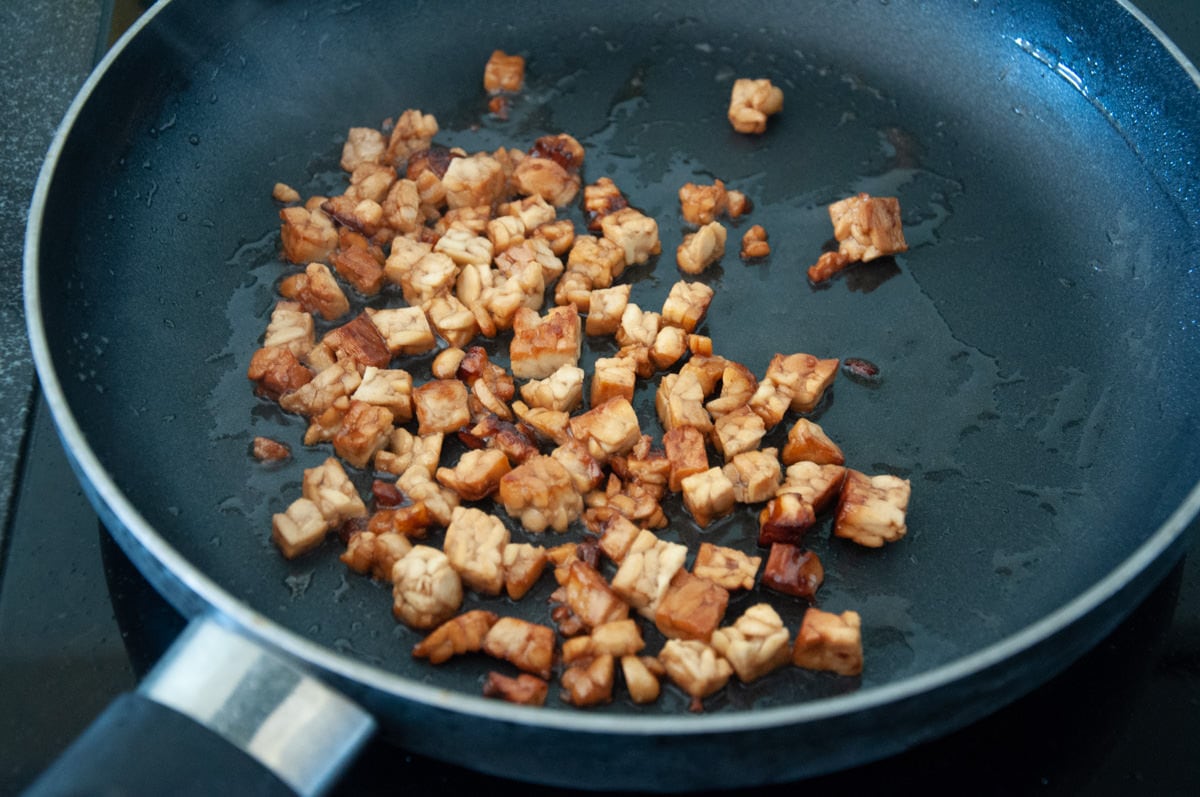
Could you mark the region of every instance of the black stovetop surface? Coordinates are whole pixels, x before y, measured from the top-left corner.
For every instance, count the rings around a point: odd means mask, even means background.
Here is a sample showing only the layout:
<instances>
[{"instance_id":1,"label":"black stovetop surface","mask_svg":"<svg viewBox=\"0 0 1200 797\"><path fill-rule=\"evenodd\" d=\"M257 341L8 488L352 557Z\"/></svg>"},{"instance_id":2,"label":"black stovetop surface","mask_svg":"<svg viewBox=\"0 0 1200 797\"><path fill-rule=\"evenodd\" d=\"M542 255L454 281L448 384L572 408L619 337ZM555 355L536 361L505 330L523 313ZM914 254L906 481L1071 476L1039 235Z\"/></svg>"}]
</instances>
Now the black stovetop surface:
<instances>
[{"instance_id":1,"label":"black stovetop surface","mask_svg":"<svg viewBox=\"0 0 1200 797\"><path fill-rule=\"evenodd\" d=\"M147 586L99 524L70 471L45 407L36 395L26 357L16 356L0 373L0 402L12 409L0 429L0 506L11 491L0 536L0 795L20 791L116 695L133 687L182 625L182 620ZM826 795L951 788L977 794L1111 795L1200 795L1200 552L1181 563L1120 627L1080 661L1046 685L979 723L890 759L826 777L756 791L782 795L798 788ZM0 26L15 35L18 46L6 49L0 72L8 113L0 116L0 148L6 173L0 205L4 212L0 334L5 352L24 351L24 330L8 310L19 307L19 231L39 158L75 87L83 81L99 32L107 30L113 4L59 1L24 4L21 19L14 10L0 11ZM374 743L352 768L336 794L381 794L401 787L412 794L501 788L495 780ZM1193 0L1144 0L1138 4L1194 58L1200 57L1200 18ZM520 786L529 795L563 794L559 790ZM118 24L125 4L117 2Z\"/></svg>"}]
</instances>

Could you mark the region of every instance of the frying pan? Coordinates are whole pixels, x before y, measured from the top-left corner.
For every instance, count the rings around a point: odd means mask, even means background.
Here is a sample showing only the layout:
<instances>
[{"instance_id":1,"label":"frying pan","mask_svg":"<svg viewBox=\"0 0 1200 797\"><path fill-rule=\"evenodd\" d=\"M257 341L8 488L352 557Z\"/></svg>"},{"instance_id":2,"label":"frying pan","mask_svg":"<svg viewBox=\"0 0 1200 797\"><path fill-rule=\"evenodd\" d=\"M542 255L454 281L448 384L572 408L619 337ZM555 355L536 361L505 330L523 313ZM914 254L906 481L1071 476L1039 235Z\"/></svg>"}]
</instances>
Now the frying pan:
<instances>
[{"instance_id":1,"label":"frying pan","mask_svg":"<svg viewBox=\"0 0 1200 797\"><path fill-rule=\"evenodd\" d=\"M1055 674L1114 626L1182 554L1200 499L1197 225L1200 104L1195 71L1128 3L646 3L479 5L230 2L215 14L207 4L178 0L152 8L90 79L54 143L35 196L26 245L26 306L38 374L72 462L100 515L147 579L196 624L189 640L223 628L354 700L401 746L490 773L576 787L672 790L742 786L799 778L872 760L958 727L1001 706ZM300 473L329 452L298 445L304 423L253 396L244 375L284 273L271 185L287 181L306 195L339 191L338 153L347 127L375 125L411 106L438 116L438 142L474 150L529 145L540 134L569 131L586 147L585 181L609 174L635 205L659 220L664 255L628 273L636 303L656 308L679 275L670 254L686 232L674 194L683 182L722 179L754 200L749 220L769 230L773 254L751 266L731 254L703 277L717 292L704 329L720 352L761 373L773 352L865 357L881 368L871 385L842 377L814 415L860 469L911 478L910 535L882 551L863 551L820 532L809 536L828 573L817 604L862 614L867 665L860 680L789 670L749 685L732 684L694 716L673 687L655 707L522 708L477 697L485 663L468 657L436 669L411 661L413 634L391 620L388 590L344 571L333 540L306 558L285 562L269 543L270 516L299 494ZM825 205L855 191L900 197L910 251L811 287L803 276L831 235ZM737 76L768 77L785 90L785 109L758 139L732 133L723 114ZM481 67L495 47L526 55L529 77L506 122L487 116ZM671 539L745 543L754 533L744 514L699 531L672 505ZM293 443L295 460L266 469L247 454L256 433ZM502 611L546 620L544 590ZM348 755L368 724L349 724L337 754ZM794 630L804 605L774 600ZM730 618L762 595L734 599ZM607 350L588 342L586 364Z\"/></svg>"}]
</instances>

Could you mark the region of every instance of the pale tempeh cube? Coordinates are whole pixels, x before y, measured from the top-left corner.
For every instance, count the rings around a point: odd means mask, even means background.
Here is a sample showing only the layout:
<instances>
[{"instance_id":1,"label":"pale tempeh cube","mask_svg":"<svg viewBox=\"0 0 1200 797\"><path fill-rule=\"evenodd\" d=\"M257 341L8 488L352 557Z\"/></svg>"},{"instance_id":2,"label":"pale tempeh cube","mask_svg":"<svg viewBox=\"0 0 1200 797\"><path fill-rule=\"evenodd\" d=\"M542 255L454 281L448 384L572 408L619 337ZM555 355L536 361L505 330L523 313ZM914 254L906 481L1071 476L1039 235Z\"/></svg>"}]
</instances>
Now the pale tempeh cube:
<instances>
[{"instance_id":1,"label":"pale tempeh cube","mask_svg":"<svg viewBox=\"0 0 1200 797\"><path fill-rule=\"evenodd\" d=\"M867 547L880 547L886 542L894 542L906 535L906 515L911 489L909 481L889 474L869 476L853 469L847 469L845 481L842 488L833 535L851 540Z\"/></svg>"}]
</instances>

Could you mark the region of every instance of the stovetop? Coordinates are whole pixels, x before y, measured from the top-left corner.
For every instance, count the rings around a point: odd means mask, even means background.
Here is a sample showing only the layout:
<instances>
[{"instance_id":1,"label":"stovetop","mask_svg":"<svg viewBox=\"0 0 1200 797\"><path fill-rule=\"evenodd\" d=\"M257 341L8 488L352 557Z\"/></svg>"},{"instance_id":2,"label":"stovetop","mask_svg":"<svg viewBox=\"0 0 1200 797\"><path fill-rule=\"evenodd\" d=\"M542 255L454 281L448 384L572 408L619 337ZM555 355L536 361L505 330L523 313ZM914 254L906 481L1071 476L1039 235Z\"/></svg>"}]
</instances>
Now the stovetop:
<instances>
[{"instance_id":1,"label":"stovetop","mask_svg":"<svg viewBox=\"0 0 1200 797\"><path fill-rule=\"evenodd\" d=\"M0 794L20 791L116 695L133 687L183 625L182 619L154 593L102 529L71 473L44 405L30 389L32 369L18 355L0 373L0 402L12 409L0 427L0 475L4 480L0 508L10 490L0 544ZM877 763L805 782L798 787L823 795L932 788L936 783L980 794L1108 795L1113 794L1200 794L1200 554L1183 561L1133 614L1094 650L1054 680L992 716L947 737ZM0 10L0 25L17 35L18 47L6 48L0 79L17 112L0 116L3 161L9 175L0 206L26 208L37 162L75 87L79 85L111 21L131 14L126 3L38 2L24 5L24 19ZM334 793L379 795L400 785L411 793L503 788L495 779L411 755L380 742L370 745ZM24 332L7 308L18 306L20 213L9 213L4 221L0 329L6 351L23 351ZM1143 0L1139 5L1196 60L1200 60L1200 19L1189 0ZM527 795L554 795L566 791L521 785ZM797 783L757 790L761 794L791 794Z\"/></svg>"}]
</instances>

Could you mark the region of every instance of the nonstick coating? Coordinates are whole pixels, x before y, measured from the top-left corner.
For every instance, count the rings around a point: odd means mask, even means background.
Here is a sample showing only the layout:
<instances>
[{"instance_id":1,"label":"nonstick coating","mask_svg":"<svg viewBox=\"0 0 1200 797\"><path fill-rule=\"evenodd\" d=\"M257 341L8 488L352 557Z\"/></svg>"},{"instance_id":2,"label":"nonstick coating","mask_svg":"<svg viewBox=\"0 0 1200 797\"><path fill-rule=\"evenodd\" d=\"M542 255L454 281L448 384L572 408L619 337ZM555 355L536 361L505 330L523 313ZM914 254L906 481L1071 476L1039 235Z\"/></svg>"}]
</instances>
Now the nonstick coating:
<instances>
[{"instance_id":1,"label":"nonstick coating","mask_svg":"<svg viewBox=\"0 0 1200 797\"><path fill-rule=\"evenodd\" d=\"M153 14L101 76L52 153L30 229L30 335L51 406L92 497L140 568L188 615L214 609L312 665L378 714L386 731L405 746L490 772L574 785L676 789L776 781L867 761L967 722L1037 685L1110 629L1179 554L1198 500L1197 184L1200 101L1186 69L1121 5L1103 3L909 2L574 4L231 3L225 10L178 0ZM635 303L655 309L678 276L672 253L685 232L675 193L684 182L720 178L751 196L755 210L732 229L728 255L702 278L717 290L705 327L719 351L761 373L775 351L866 358L881 368L878 385L841 378L814 415L859 469L912 479L908 537L878 552L830 539L827 522L809 540L827 569L819 606L862 613L867 666L860 681L790 669L748 686L732 684L696 717L673 687L649 709L622 702L586 713L550 702L540 713L474 698L488 663L470 657L435 670L408 655L416 635L391 619L389 590L345 571L335 542L289 563L269 543L270 517L299 494L300 473L330 452L300 445L304 422L253 396L245 372L287 267L279 256L276 180L310 194L340 191L339 153L348 126L374 126L412 106L437 115L440 142L472 150L529 145L540 134L569 131L586 146L585 182L609 174L635 205L659 220L664 254L629 273ZM899 196L911 251L810 287L803 273L832 235L825 205L857 191ZM769 77L786 92L785 108L760 139L734 134L723 116L733 78ZM527 84L506 123L487 117L481 67L495 47L527 56ZM700 531L678 511L669 538L736 542L754 536L749 513ZM256 433L292 443L295 462L266 468L248 454ZM741 232L755 222L769 230L772 255L748 266L735 255ZM546 622L549 582L520 604L468 599ZM805 606L774 597L794 630ZM731 602L730 619L762 596L758 591ZM652 387L640 388L639 404L652 415ZM591 341L585 361L612 351Z\"/></svg>"}]
</instances>

